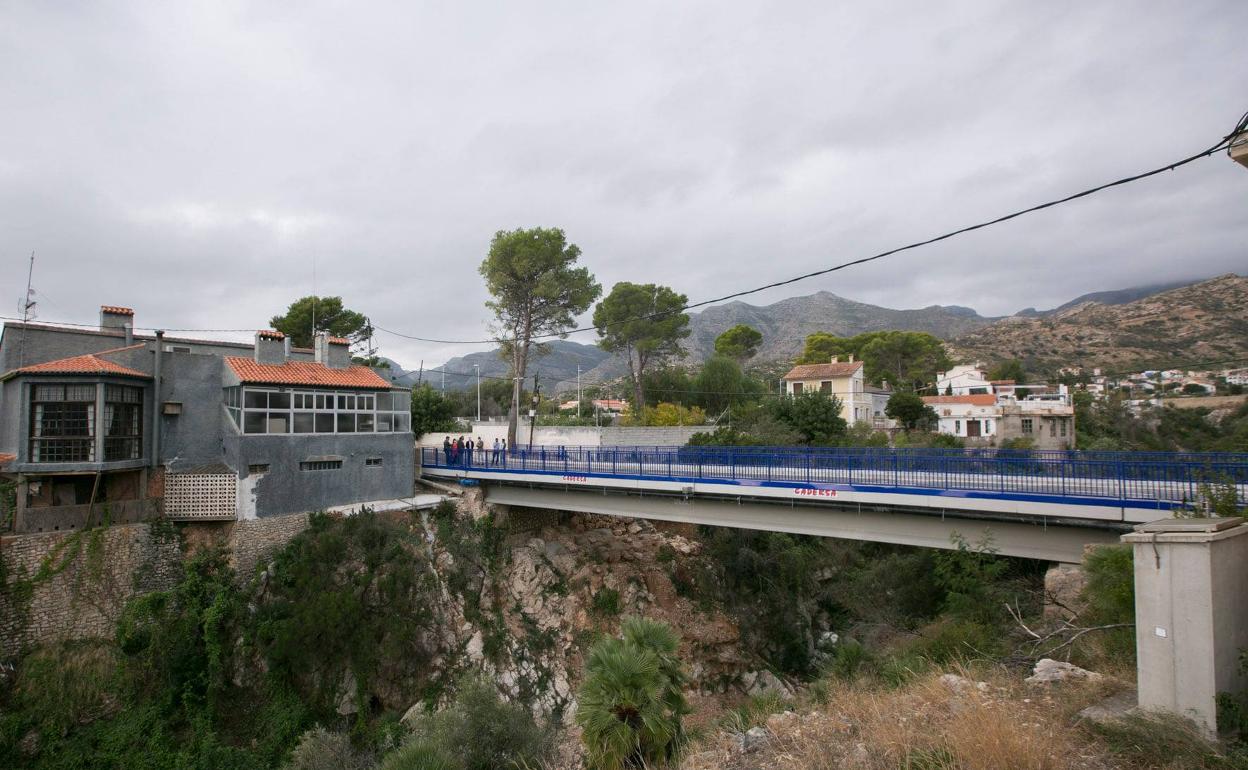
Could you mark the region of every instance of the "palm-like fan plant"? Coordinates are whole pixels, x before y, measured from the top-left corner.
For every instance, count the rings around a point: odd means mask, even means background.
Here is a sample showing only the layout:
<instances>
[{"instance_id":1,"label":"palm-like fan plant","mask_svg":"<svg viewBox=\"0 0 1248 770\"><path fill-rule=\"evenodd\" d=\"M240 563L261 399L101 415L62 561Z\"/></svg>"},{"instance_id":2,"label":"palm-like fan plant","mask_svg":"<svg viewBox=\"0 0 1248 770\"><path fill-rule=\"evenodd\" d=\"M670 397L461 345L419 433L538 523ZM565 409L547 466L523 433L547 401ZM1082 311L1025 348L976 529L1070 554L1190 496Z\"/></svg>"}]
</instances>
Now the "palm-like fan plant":
<instances>
[{"instance_id":1,"label":"palm-like fan plant","mask_svg":"<svg viewBox=\"0 0 1248 770\"><path fill-rule=\"evenodd\" d=\"M676 655L680 641L670 627L661 622L635 617L624 620L621 637L604 639L594 646L589 655L586 678L579 691L576 719L581 728L590 766L599 770L619 770L669 758L682 738L681 718L690 711L683 696L683 686L688 680Z\"/></svg>"}]
</instances>

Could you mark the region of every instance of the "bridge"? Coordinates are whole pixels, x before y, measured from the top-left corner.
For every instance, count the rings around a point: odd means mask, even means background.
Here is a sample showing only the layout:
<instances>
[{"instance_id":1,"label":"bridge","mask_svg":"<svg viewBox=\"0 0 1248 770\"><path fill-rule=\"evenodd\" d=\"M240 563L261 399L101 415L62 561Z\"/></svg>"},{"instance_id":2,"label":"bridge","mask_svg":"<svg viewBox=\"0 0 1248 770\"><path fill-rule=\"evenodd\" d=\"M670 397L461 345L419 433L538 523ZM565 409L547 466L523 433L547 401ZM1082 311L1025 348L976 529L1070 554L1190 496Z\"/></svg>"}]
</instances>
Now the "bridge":
<instances>
[{"instance_id":1,"label":"bridge","mask_svg":"<svg viewBox=\"0 0 1248 770\"><path fill-rule=\"evenodd\" d=\"M515 450L495 460L491 451L476 452L471 465L451 461L440 448L421 448L421 469L423 476L482 485L487 503L795 533L950 549L955 532L973 543L987 534L999 554L1078 564L1086 544L1115 542L1135 525L1166 518L1202 505L1211 490L1234 490L1241 504L1248 500L1248 453L1091 452L985 449L921 449L777 447L616 447L537 447Z\"/></svg>"}]
</instances>

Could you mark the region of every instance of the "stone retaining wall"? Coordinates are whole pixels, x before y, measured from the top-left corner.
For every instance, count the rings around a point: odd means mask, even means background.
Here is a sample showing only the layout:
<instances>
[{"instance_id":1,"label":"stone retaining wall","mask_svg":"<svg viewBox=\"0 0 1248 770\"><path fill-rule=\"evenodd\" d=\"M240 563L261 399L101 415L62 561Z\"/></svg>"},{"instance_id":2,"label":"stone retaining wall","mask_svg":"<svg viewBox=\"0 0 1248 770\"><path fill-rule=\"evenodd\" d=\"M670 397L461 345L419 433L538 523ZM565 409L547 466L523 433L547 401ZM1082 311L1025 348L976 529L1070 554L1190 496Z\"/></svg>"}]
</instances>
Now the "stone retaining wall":
<instances>
[{"instance_id":1,"label":"stone retaining wall","mask_svg":"<svg viewBox=\"0 0 1248 770\"><path fill-rule=\"evenodd\" d=\"M111 638L125 603L137 594L169 588L179 580L182 562L178 538L171 530L144 523L122 525L77 532L61 532L5 537L0 545L0 556L4 561L5 589L0 596L0 659L11 660L28 646L72 639ZM28 596L20 589L31 584Z\"/></svg>"},{"instance_id":2,"label":"stone retaining wall","mask_svg":"<svg viewBox=\"0 0 1248 770\"><path fill-rule=\"evenodd\" d=\"M170 522L118 525L81 531L17 535L0 539L0 557L3 561L4 589L0 594L0 662L11 661L31 646L75 639L112 638L125 603L137 595L174 587L183 572L182 538ZM248 580L260 565L309 525L307 513L222 524L218 533L187 533L191 551L224 541L231 553L230 562L241 580Z\"/></svg>"}]
</instances>

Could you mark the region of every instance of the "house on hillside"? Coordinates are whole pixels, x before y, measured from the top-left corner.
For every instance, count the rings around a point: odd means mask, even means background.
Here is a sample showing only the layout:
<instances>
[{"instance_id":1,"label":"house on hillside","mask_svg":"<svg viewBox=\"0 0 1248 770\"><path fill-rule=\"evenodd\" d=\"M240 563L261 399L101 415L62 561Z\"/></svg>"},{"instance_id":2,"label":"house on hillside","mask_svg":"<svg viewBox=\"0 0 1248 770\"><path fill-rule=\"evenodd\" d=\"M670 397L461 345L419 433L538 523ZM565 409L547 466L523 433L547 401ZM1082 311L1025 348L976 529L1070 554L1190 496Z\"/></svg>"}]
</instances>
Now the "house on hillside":
<instances>
[{"instance_id":1,"label":"house on hillside","mask_svg":"<svg viewBox=\"0 0 1248 770\"><path fill-rule=\"evenodd\" d=\"M842 417L850 424L861 421L873 421L877 405L882 419L883 408L880 404L880 396L883 395L883 404L887 402L886 390L868 391L865 385L862 362L853 360L852 354L845 363L835 359L826 364L804 364L794 366L783 378L784 393L793 396L805 393L817 393L838 398L842 404Z\"/></svg>"},{"instance_id":2,"label":"house on hillside","mask_svg":"<svg viewBox=\"0 0 1248 770\"><path fill-rule=\"evenodd\" d=\"M962 438L971 446L999 446L1002 442L1020 438L1030 439L1036 449L1069 449L1074 447L1074 408L1067 393L1034 395L1019 399L1009 394L978 394L927 396L922 400L936 412L938 419L938 432Z\"/></svg>"},{"instance_id":3,"label":"house on hillside","mask_svg":"<svg viewBox=\"0 0 1248 770\"><path fill-rule=\"evenodd\" d=\"M104 305L97 330L30 323L5 323L0 341L0 472L17 483L16 531L32 532L76 529L90 523L140 521L157 515L184 520L233 520L368 504L379 506L412 496L414 486L414 440L410 424L410 393L372 369L351 363L348 340L318 335L314 349L295 349L281 332L259 331L251 343L218 342L135 334L131 309Z\"/></svg>"},{"instance_id":4,"label":"house on hillside","mask_svg":"<svg viewBox=\"0 0 1248 770\"><path fill-rule=\"evenodd\" d=\"M976 363L953 366L950 370L938 373L936 381L937 393L941 395L958 396L991 394L995 392L993 383L988 379L987 374L982 364Z\"/></svg>"}]
</instances>

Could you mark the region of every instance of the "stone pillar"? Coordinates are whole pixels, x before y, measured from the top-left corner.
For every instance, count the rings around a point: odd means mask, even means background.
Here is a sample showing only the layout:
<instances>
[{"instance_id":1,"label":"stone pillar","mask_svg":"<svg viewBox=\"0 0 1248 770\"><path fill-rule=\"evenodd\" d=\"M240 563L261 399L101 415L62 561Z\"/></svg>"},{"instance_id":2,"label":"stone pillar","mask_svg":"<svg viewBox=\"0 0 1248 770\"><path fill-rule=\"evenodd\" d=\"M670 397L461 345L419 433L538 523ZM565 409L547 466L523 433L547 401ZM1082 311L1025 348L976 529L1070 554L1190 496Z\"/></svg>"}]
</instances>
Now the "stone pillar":
<instances>
[{"instance_id":1,"label":"stone pillar","mask_svg":"<svg viewBox=\"0 0 1248 770\"><path fill-rule=\"evenodd\" d=\"M1204 519L1169 519L1136 526L1136 531L1121 538L1133 546L1137 640L1137 670L1139 705L1142 709L1163 710L1189 717L1211 738L1216 734L1216 694L1241 691L1248 682L1237 665L1240 651L1248 647L1248 606L1243 598L1248 579L1248 522L1240 518L1208 518Z\"/></svg>"}]
</instances>

